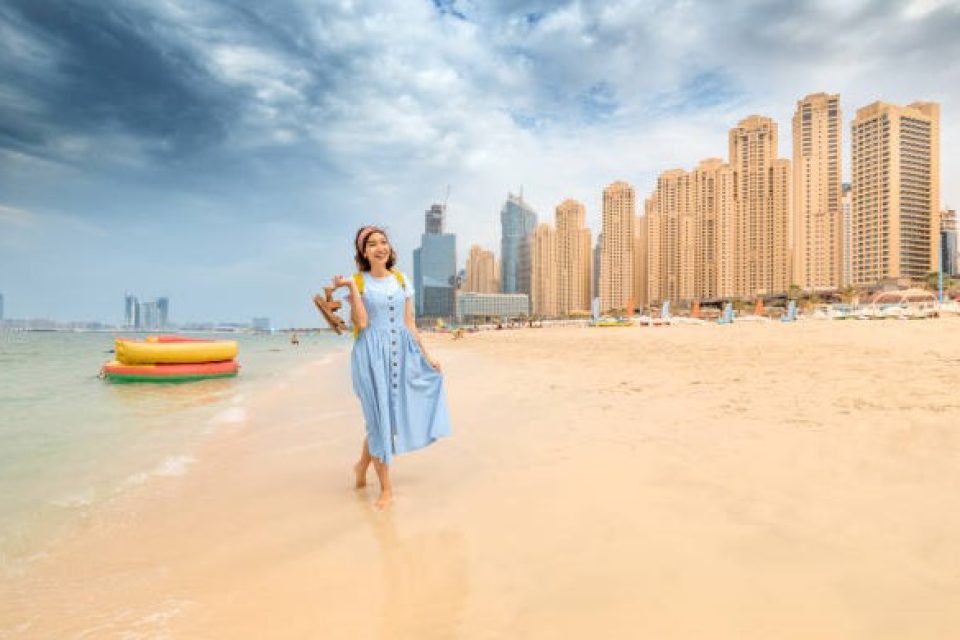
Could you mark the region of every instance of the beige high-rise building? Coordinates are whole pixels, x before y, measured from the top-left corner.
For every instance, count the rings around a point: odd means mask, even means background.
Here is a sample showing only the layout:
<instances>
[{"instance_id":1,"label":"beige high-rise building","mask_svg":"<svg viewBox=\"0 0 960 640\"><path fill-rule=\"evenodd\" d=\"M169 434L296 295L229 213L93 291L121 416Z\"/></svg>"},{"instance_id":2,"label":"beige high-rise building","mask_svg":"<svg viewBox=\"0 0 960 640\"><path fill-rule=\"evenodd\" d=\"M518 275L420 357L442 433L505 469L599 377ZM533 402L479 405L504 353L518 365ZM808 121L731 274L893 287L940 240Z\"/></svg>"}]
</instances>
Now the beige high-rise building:
<instances>
[{"instance_id":1,"label":"beige high-rise building","mask_svg":"<svg viewBox=\"0 0 960 640\"><path fill-rule=\"evenodd\" d=\"M732 295L733 227L736 210L734 194L734 171L720 159L711 158L702 161L692 173L679 169L663 172L658 178L657 187L645 204L645 241L648 302L706 299L724 295Z\"/></svg>"},{"instance_id":2,"label":"beige high-rise building","mask_svg":"<svg viewBox=\"0 0 960 640\"><path fill-rule=\"evenodd\" d=\"M843 230L841 182L841 115L838 94L810 94L798 102L793 119L793 178L792 283L804 290L823 290L840 288L843 278Z\"/></svg>"},{"instance_id":3,"label":"beige high-rise building","mask_svg":"<svg viewBox=\"0 0 960 640\"><path fill-rule=\"evenodd\" d=\"M647 216L638 216L635 220L634 267L634 288L633 297L637 308L644 309L648 304L648 280L647 249L648 245L647 224Z\"/></svg>"},{"instance_id":4,"label":"beige high-rise building","mask_svg":"<svg viewBox=\"0 0 960 640\"><path fill-rule=\"evenodd\" d=\"M592 286L594 269L593 256L592 234L589 228L585 226L580 232L581 248L581 259L583 270L581 274L581 297L580 308L586 311L590 311L592 307L593 286Z\"/></svg>"},{"instance_id":5,"label":"beige high-rise building","mask_svg":"<svg viewBox=\"0 0 960 640\"><path fill-rule=\"evenodd\" d=\"M843 183L841 190L841 208L843 224L842 286L846 286L852 284L852 263L853 255L852 232L852 191L850 183Z\"/></svg>"},{"instance_id":6,"label":"beige high-rise building","mask_svg":"<svg viewBox=\"0 0 960 640\"><path fill-rule=\"evenodd\" d=\"M633 277L634 221L636 215L635 196L633 187L623 181L617 181L605 188L603 194L601 267L600 272L600 305L603 312L627 308L633 293L634 281Z\"/></svg>"},{"instance_id":7,"label":"beige high-rise building","mask_svg":"<svg viewBox=\"0 0 960 640\"><path fill-rule=\"evenodd\" d=\"M790 195L792 180L789 160L777 158L778 150L777 125L771 118L754 115L743 119L729 134L729 151L730 165L734 172L737 206L733 228L734 235L733 260L734 296L750 296L788 292L790 264L789 240L790 232Z\"/></svg>"},{"instance_id":8,"label":"beige high-rise building","mask_svg":"<svg viewBox=\"0 0 960 640\"><path fill-rule=\"evenodd\" d=\"M493 252L482 248L478 245L473 245L470 249L466 265L465 281L463 287L463 291L481 293L499 293L499 278L498 274L499 266Z\"/></svg>"},{"instance_id":9,"label":"beige high-rise building","mask_svg":"<svg viewBox=\"0 0 960 640\"><path fill-rule=\"evenodd\" d=\"M644 211L646 243L646 259L647 271L646 275L647 287L646 304L651 304L659 302L665 299L665 292L664 281L661 266L663 227L657 205L657 192L655 190L644 202Z\"/></svg>"},{"instance_id":10,"label":"beige high-rise building","mask_svg":"<svg viewBox=\"0 0 960 640\"><path fill-rule=\"evenodd\" d=\"M661 281L657 288L660 295L654 301L688 299L693 297L693 284L695 269L692 259L696 249L693 245L695 238L692 226L690 200L690 175L681 168L662 172L657 181L657 187L653 195L656 214L654 218L657 227L656 238L658 245L655 258L659 263L656 270Z\"/></svg>"},{"instance_id":11,"label":"beige high-rise building","mask_svg":"<svg viewBox=\"0 0 960 640\"><path fill-rule=\"evenodd\" d=\"M696 270L695 298L708 299L730 295L732 275L733 251L733 229L736 204L734 197L734 173L730 166L717 158L710 158L702 161L691 175L692 201L697 228L696 252L694 258Z\"/></svg>"},{"instance_id":12,"label":"beige high-rise building","mask_svg":"<svg viewBox=\"0 0 960 640\"><path fill-rule=\"evenodd\" d=\"M851 127L852 163L852 283L861 286L869 286L888 278L919 278L937 269L940 225L939 219L940 195L939 104L931 102L915 102L905 107L882 102L876 102L858 110Z\"/></svg>"},{"instance_id":13,"label":"beige high-rise building","mask_svg":"<svg viewBox=\"0 0 960 640\"><path fill-rule=\"evenodd\" d=\"M533 315L541 317L554 317L558 315L557 295L558 283L557 234L552 226L542 222L536 226L532 235L531 258L531 303Z\"/></svg>"},{"instance_id":14,"label":"beige high-rise building","mask_svg":"<svg viewBox=\"0 0 960 640\"><path fill-rule=\"evenodd\" d=\"M585 205L569 198L556 207L557 279L557 314L567 315L575 311L589 311L590 241L589 231L585 226Z\"/></svg>"}]
</instances>

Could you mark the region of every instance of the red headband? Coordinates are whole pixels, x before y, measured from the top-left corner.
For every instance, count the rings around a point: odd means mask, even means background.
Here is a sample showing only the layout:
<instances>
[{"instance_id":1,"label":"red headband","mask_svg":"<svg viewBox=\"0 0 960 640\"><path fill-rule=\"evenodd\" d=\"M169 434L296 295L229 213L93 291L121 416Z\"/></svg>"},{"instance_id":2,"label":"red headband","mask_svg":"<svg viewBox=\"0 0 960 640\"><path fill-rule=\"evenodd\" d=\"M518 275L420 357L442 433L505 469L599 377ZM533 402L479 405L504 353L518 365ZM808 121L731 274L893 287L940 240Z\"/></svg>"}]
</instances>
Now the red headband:
<instances>
[{"instance_id":1,"label":"red headband","mask_svg":"<svg viewBox=\"0 0 960 640\"><path fill-rule=\"evenodd\" d=\"M376 232L385 233L379 228L372 225L368 225L361 230L357 237L357 249L361 256L364 254L364 248L366 240L372 233Z\"/></svg>"}]
</instances>

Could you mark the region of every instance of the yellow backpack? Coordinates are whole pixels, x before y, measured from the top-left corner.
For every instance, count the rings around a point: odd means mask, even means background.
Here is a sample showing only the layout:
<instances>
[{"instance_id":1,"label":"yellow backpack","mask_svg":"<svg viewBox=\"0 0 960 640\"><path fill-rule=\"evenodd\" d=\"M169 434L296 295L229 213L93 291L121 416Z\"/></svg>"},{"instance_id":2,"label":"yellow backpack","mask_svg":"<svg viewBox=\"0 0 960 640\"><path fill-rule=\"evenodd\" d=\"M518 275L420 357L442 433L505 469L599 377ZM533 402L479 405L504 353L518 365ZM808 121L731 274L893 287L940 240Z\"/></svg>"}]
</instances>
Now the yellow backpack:
<instances>
[{"instance_id":1,"label":"yellow backpack","mask_svg":"<svg viewBox=\"0 0 960 640\"><path fill-rule=\"evenodd\" d=\"M358 292L361 296L364 292L364 280L361 272L356 272L353 277L357 285ZM391 269L391 273L393 274L404 291L406 290L406 284L404 276L399 270ZM355 325L353 327L353 335L355 339L359 337L360 331L359 326Z\"/></svg>"}]
</instances>

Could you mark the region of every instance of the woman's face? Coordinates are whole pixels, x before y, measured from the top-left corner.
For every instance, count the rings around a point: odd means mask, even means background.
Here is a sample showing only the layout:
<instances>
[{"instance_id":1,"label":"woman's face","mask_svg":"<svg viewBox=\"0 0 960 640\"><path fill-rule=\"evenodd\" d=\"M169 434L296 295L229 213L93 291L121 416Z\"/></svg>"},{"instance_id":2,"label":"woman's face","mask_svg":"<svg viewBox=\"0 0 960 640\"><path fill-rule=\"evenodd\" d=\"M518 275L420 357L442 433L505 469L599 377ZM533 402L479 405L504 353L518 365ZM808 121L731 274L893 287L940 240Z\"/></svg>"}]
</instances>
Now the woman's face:
<instances>
[{"instance_id":1,"label":"woman's face","mask_svg":"<svg viewBox=\"0 0 960 640\"><path fill-rule=\"evenodd\" d=\"M391 253L391 248L385 235L380 232L374 232L366 239L364 251L364 255L371 265L385 265L389 258Z\"/></svg>"}]
</instances>

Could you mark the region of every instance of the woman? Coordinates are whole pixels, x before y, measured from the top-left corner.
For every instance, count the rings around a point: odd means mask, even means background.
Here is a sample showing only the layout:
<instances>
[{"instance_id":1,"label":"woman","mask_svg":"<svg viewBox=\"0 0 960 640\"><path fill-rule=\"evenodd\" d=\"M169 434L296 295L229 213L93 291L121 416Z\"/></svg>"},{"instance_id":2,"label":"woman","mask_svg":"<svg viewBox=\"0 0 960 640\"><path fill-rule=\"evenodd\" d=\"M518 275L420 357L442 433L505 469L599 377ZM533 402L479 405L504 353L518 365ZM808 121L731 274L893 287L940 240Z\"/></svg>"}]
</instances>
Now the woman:
<instances>
[{"instance_id":1,"label":"woman","mask_svg":"<svg viewBox=\"0 0 960 640\"><path fill-rule=\"evenodd\" d=\"M356 337L351 356L353 388L360 400L366 425L366 433L360 459L354 467L357 488L365 487L368 467L373 464L381 486L381 494L376 504L380 508L386 508L392 500L392 487L389 475L389 466L393 455L422 448L451 432L439 362L428 355L415 324L413 305L413 288L403 273L394 269L396 255L383 229L373 226L365 226L358 230L355 239L357 273L352 280L339 275L333 278L333 287L348 287L352 321Z\"/></svg>"}]
</instances>

